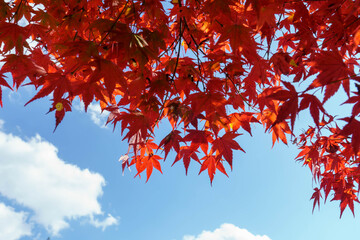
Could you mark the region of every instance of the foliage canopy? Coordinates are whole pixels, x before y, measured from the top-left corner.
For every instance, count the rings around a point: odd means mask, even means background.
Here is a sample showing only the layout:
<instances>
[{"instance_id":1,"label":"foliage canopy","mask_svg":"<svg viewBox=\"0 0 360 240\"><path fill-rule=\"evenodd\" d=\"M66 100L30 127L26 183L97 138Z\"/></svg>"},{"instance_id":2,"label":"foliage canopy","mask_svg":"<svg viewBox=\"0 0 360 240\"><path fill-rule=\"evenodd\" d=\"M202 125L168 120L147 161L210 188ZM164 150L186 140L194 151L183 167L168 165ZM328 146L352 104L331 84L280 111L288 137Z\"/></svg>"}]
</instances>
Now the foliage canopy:
<instances>
[{"instance_id":1,"label":"foliage canopy","mask_svg":"<svg viewBox=\"0 0 360 240\"><path fill-rule=\"evenodd\" d=\"M16 89L23 85L32 85L38 90L29 102L51 95L50 111L55 113L56 127L72 108L71 103L77 97L83 102L86 110L91 102L97 101L103 110L110 112L108 123L119 125L129 143L129 152L121 158L124 167L135 165L138 175L145 171L148 180L154 168L161 172L160 157L163 151L165 160L171 150L177 154L174 163L182 161L187 171L191 161L200 164L200 173L206 170L212 182L217 171L227 175L224 164L232 166L234 149L244 151L236 140L243 131L251 134L252 124L259 124L272 134L273 143L281 141L287 144L289 137L299 148L300 152L296 159L310 168L318 185L313 194L314 206L320 205L320 199L324 194L325 201L331 192L333 199L340 202L341 215L347 206L354 214L354 202L359 202L357 196L360 178L359 156L360 138L360 87L359 83L360 1L344 0L305 1L291 0L173 0L169 2L157 0L65 0L61 1L43 0L22 0L8 1L0 0L0 34L2 65L0 72L0 102L1 106L1 87ZM325 103L340 92L345 92L347 100L343 103L352 105L352 112L348 115L331 116ZM155 139L154 130L160 122L168 120L173 128L164 139ZM309 128L302 132L296 129L297 118L302 111L309 113L312 119ZM13 84L6 75L11 73Z\"/></svg>"}]
</instances>

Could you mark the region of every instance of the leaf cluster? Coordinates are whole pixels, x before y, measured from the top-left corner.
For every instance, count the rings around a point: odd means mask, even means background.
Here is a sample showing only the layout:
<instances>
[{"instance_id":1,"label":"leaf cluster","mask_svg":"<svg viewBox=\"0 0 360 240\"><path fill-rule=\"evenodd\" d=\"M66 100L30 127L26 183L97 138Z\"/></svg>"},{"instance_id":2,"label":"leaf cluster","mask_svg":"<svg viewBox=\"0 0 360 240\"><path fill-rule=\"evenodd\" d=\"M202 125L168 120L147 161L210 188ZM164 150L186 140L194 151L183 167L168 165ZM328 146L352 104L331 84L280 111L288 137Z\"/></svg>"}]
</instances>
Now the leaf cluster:
<instances>
[{"instance_id":1,"label":"leaf cluster","mask_svg":"<svg viewBox=\"0 0 360 240\"><path fill-rule=\"evenodd\" d=\"M297 159L310 169L319 185L312 197L315 205L320 205L321 192L327 198L331 192L333 199L340 202L341 215L347 206L354 214L354 202L359 202L357 195L360 179L359 157L360 137L359 131L360 97L359 79L360 2L348 0L340 1L236 0L181 0L168 2L157 0L76 0L60 1L38 0L21 0L9 1L0 0L0 52L3 64L0 70L0 105L2 88L16 89L24 85L33 85L38 91L28 103L51 95L50 112L55 112L56 128L72 108L71 104L75 98L79 98L87 108L94 101L98 102L103 110L111 113L107 122L119 127L129 143L128 153L121 158L124 167L134 165L138 176L145 171L148 180L154 168L161 172L161 150L165 160L171 150L175 153L174 163L182 161L187 172L191 162L199 165L199 173L207 170L211 183L217 170L227 175L225 164L232 169L234 150L245 151L238 143L242 133L250 133L254 124L262 125L272 134L273 144L280 141L287 144L289 137L298 145L300 152ZM331 116L325 103L343 90L348 98L345 103L353 106L350 116ZM301 133L295 127L301 112L310 113L311 119L309 129ZM172 128L165 138L157 140L154 131L162 121L168 121ZM5 75L10 73L13 81L12 87Z\"/></svg>"}]
</instances>

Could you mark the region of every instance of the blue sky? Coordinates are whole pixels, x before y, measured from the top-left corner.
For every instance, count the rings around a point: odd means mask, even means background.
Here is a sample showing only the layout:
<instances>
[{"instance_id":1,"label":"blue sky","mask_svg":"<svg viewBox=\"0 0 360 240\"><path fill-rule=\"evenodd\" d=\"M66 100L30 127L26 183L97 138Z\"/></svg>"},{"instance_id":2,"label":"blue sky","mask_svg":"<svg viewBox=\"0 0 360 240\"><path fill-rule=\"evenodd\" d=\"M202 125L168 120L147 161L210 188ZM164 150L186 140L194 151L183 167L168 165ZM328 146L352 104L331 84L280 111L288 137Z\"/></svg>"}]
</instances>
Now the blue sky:
<instances>
[{"instance_id":1,"label":"blue sky","mask_svg":"<svg viewBox=\"0 0 360 240\"><path fill-rule=\"evenodd\" d=\"M32 87L25 87L14 93L4 89L3 96L4 107L0 109L0 173L2 177L0 184L0 240L31 239L57 239L76 240L80 239L139 240L145 239L168 240L285 240L322 239L333 240L359 237L360 231L358 218L354 218L348 208L339 220L339 202L328 202L312 214L312 190L316 185L312 183L310 170L293 161L298 152L296 147L277 144L272 148L271 136L264 133L264 129L259 125L254 126L252 138L246 133L237 139L247 153L235 152L233 172L229 171L229 178L220 174L216 174L212 187L206 173L198 175L199 165L192 163L187 177L181 162L171 167L174 155L170 155L162 166L164 175L155 170L147 184L144 178L134 178L134 168L130 173L127 169L123 177L118 158L127 151L127 143L122 141L119 128L112 132L112 127L102 127L106 117L99 115L95 104L90 108L88 113L84 113L78 103L53 134L55 122L54 113L45 114L49 108L49 100L43 99L24 106L34 93ZM167 134L169 128L164 123L158 131L159 135ZM354 213L359 216L358 205ZM305 124L306 117L299 120Z\"/></svg>"}]
</instances>

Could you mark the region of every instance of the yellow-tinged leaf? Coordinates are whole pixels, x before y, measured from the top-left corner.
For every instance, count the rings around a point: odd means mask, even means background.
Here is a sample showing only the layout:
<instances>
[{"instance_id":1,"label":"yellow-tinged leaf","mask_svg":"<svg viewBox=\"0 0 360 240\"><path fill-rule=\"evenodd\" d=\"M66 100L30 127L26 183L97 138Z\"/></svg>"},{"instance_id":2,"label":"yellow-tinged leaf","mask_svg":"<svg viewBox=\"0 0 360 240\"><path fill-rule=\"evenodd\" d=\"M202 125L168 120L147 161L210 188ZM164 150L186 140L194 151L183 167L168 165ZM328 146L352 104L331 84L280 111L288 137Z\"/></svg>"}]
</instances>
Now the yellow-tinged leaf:
<instances>
[{"instance_id":1,"label":"yellow-tinged leaf","mask_svg":"<svg viewBox=\"0 0 360 240\"><path fill-rule=\"evenodd\" d=\"M220 63L218 62L216 62L211 65L211 70L214 71L218 71L220 68Z\"/></svg>"},{"instance_id":2,"label":"yellow-tinged leaf","mask_svg":"<svg viewBox=\"0 0 360 240\"><path fill-rule=\"evenodd\" d=\"M294 13L290 13L292 14L289 14L288 19L289 21L293 21L294 17Z\"/></svg>"},{"instance_id":3,"label":"yellow-tinged leaf","mask_svg":"<svg viewBox=\"0 0 360 240\"><path fill-rule=\"evenodd\" d=\"M187 51L188 47L187 43L183 40L181 43L181 44L184 48L185 52Z\"/></svg>"},{"instance_id":4,"label":"yellow-tinged leaf","mask_svg":"<svg viewBox=\"0 0 360 240\"><path fill-rule=\"evenodd\" d=\"M56 107L56 111L62 111L64 108L63 104L60 102L59 102L54 106Z\"/></svg>"},{"instance_id":5,"label":"yellow-tinged leaf","mask_svg":"<svg viewBox=\"0 0 360 240\"><path fill-rule=\"evenodd\" d=\"M125 11L125 16L129 16L129 15L133 14L134 11L133 11L132 7L128 6Z\"/></svg>"},{"instance_id":6,"label":"yellow-tinged leaf","mask_svg":"<svg viewBox=\"0 0 360 240\"><path fill-rule=\"evenodd\" d=\"M355 33L354 40L355 44L358 45L360 44L360 29Z\"/></svg>"},{"instance_id":7,"label":"yellow-tinged leaf","mask_svg":"<svg viewBox=\"0 0 360 240\"><path fill-rule=\"evenodd\" d=\"M148 46L148 44L144 38L140 35L136 34L134 34L134 37L138 46L141 48L143 48Z\"/></svg>"},{"instance_id":8,"label":"yellow-tinged leaf","mask_svg":"<svg viewBox=\"0 0 360 240\"><path fill-rule=\"evenodd\" d=\"M200 28L203 32L207 33L209 31L209 27L210 23L205 21L206 22L203 22L201 27Z\"/></svg>"},{"instance_id":9,"label":"yellow-tinged leaf","mask_svg":"<svg viewBox=\"0 0 360 240\"><path fill-rule=\"evenodd\" d=\"M291 59L289 63L291 66L298 67L298 66L294 60L295 59Z\"/></svg>"}]
</instances>

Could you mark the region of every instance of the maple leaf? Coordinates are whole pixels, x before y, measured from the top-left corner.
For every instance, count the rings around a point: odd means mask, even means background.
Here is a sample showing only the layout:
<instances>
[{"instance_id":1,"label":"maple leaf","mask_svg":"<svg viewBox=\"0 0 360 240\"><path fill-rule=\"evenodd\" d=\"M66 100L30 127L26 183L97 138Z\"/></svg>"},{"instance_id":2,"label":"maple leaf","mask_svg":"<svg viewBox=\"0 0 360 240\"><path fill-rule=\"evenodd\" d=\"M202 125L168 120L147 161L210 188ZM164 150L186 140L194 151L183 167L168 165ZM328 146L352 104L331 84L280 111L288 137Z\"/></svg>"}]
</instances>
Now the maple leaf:
<instances>
[{"instance_id":1,"label":"maple leaf","mask_svg":"<svg viewBox=\"0 0 360 240\"><path fill-rule=\"evenodd\" d=\"M199 173L200 174L205 170L207 169L211 184L212 184L216 170L218 170L228 177L228 176L224 167L220 159L215 156L211 155L206 155L200 160L204 160L201 165L201 167Z\"/></svg>"},{"instance_id":2,"label":"maple leaf","mask_svg":"<svg viewBox=\"0 0 360 240\"><path fill-rule=\"evenodd\" d=\"M162 173L161 166L159 162L162 158L160 156L156 155L151 155L143 157L138 157L136 162L137 174L134 176L140 176L140 172L141 173L146 169L147 180L145 181L147 182L152 174L153 168L157 169L158 171Z\"/></svg>"},{"instance_id":3,"label":"maple leaf","mask_svg":"<svg viewBox=\"0 0 360 240\"><path fill-rule=\"evenodd\" d=\"M129 129L129 130L123 139L130 139L138 134L140 134L142 138L146 138L148 135L148 130L151 129L149 120L145 117L145 115L138 111L130 111L129 113L123 112L120 113L116 119L113 120L117 121L121 121L122 131L126 130L124 129Z\"/></svg>"},{"instance_id":4,"label":"maple leaf","mask_svg":"<svg viewBox=\"0 0 360 240\"><path fill-rule=\"evenodd\" d=\"M180 147L179 143L184 141L184 140L180 135L180 131L176 130L175 130L171 132L163 139L162 140L159 145L159 148L164 147L165 154L165 158L166 160L167 156L171 149L173 149L178 153L180 149Z\"/></svg>"},{"instance_id":5,"label":"maple leaf","mask_svg":"<svg viewBox=\"0 0 360 240\"><path fill-rule=\"evenodd\" d=\"M116 65L110 61L103 59L98 59L95 63L96 69L91 76L89 81L94 82L98 81L102 79L107 90L109 94L111 97L117 85L123 88L126 88L127 84L122 72L117 65Z\"/></svg>"},{"instance_id":6,"label":"maple leaf","mask_svg":"<svg viewBox=\"0 0 360 240\"><path fill-rule=\"evenodd\" d=\"M240 150L244 152L245 154L245 152L240 146L234 139L235 138L242 134L231 133L233 132L226 132L222 137L215 139L212 143L212 151L217 153L217 155L224 157L224 158L229 164L232 170L233 153L233 150Z\"/></svg>"},{"instance_id":7,"label":"maple leaf","mask_svg":"<svg viewBox=\"0 0 360 240\"><path fill-rule=\"evenodd\" d=\"M26 27L22 27L17 24L12 23L8 23L4 21L0 22L0 42L3 42L4 44L2 51L5 53L15 48L17 54L23 54L23 47L30 48L28 42L27 44L27 39L30 35L30 33Z\"/></svg>"},{"instance_id":8,"label":"maple leaf","mask_svg":"<svg viewBox=\"0 0 360 240\"><path fill-rule=\"evenodd\" d=\"M274 70L276 74L280 75L283 74L288 75L290 72L290 64L291 58L286 52L285 54L282 50L277 53L276 53L271 57L270 61L273 65Z\"/></svg>"},{"instance_id":9,"label":"maple leaf","mask_svg":"<svg viewBox=\"0 0 360 240\"><path fill-rule=\"evenodd\" d=\"M100 102L101 109L110 112L107 123L120 128L124 138L129 142L128 152L120 158L123 167L136 165L137 176L146 170L148 180L154 168L161 172L158 155L153 152L162 148L166 158L172 150L176 152L175 162L182 160L187 174L191 160L201 163L200 173L207 169L211 184L217 169L226 175L222 161L228 162L232 168L233 150L243 150L235 140L241 128L251 134L251 123L259 122L272 133L273 147L276 142L288 143L286 134L291 134L293 142L299 147L300 153L297 158L310 168L314 179L321 184L313 196L314 206L319 205L320 191L324 192L325 202L330 193L334 194L334 200L339 201L341 214L348 206L354 213L360 168L354 167L359 161L360 136L357 131L360 126L358 118L360 111L359 86L360 78L357 74L360 36L359 15L360 7L358 1L291 1L254 0L238 1L233 0L187 1L174 0L166 6L159 0L135 1L15 1L11 4L0 0L0 57L3 64L0 71L0 106L3 87L15 90L24 85L32 85L38 90L28 103L52 95L50 111L55 111L56 128L71 108L71 103L77 96L85 104L85 111L92 101ZM344 104L353 104L351 114L340 112L337 118L328 114L329 105L324 104L342 88L349 97ZM297 135L297 117L300 112L308 109L315 125ZM172 131L160 141L160 147L156 143L155 128L160 127L164 119L170 122ZM11 74L13 81L12 89L4 78L7 73ZM355 95L350 96L350 82L355 82ZM337 124L340 119L345 120L345 124Z\"/></svg>"},{"instance_id":10,"label":"maple leaf","mask_svg":"<svg viewBox=\"0 0 360 240\"><path fill-rule=\"evenodd\" d=\"M360 143L360 132L357 130L360 129L360 122L354 118L353 117L351 118L343 118L342 120L346 121L347 123L343 128L339 134L345 136L347 136L352 135L351 140L351 144L355 155L357 155L359 151Z\"/></svg>"},{"instance_id":11,"label":"maple leaf","mask_svg":"<svg viewBox=\"0 0 360 240\"><path fill-rule=\"evenodd\" d=\"M25 55L21 55L9 54L1 61L5 62L0 71L1 74L9 72L12 74L13 82L13 87L19 88L20 86L24 81L26 77L29 77L30 79L34 79L35 77L42 76L47 74L44 68L38 65L29 57Z\"/></svg>"},{"instance_id":12,"label":"maple leaf","mask_svg":"<svg viewBox=\"0 0 360 240\"><path fill-rule=\"evenodd\" d=\"M354 105L352 109L352 116L357 116L360 112L360 95L356 95L358 96L353 96L348 99L348 100L343 103L344 104L354 104Z\"/></svg>"},{"instance_id":13,"label":"maple leaf","mask_svg":"<svg viewBox=\"0 0 360 240\"><path fill-rule=\"evenodd\" d=\"M317 97L313 95L308 94L304 94L300 96L304 97L303 98L300 103L299 110L300 111L301 111L309 107L310 105L310 113L316 125L319 126L319 114L321 110L325 115L326 113L326 112L323 106L323 105Z\"/></svg>"},{"instance_id":14,"label":"maple leaf","mask_svg":"<svg viewBox=\"0 0 360 240\"><path fill-rule=\"evenodd\" d=\"M351 188L343 188L341 192L336 193L334 197L331 201L338 200L340 200L340 219L346 207L348 206L353 214L354 218L355 217L354 208L354 201L357 202L359 202L358 198L356 196L356 191Z\"/></svg>"},{"instance_id":15,"label":"maple leaf","mask_svg":"<svg viewBox=\"0 0 360 240\"><path fill-rule=\"evenodd\" d=\"M105 89L100 83L96 82L92 82L88 81L89 82L81 83L79 87L79 88L83 90L80 96L82 101L84 102L84 106L86 113L87 111L87 109L91 102L93 102L94 99L98 99L103 102L108 102L106 99ZM116 122L113 124L116 125Z\"/></svg>"},{"instance_id":16,"label":"maple leaf","mask_svg":"<svg viewBox=\"0 0 360 240\"><path fill-rule=\"evenodd\" d=\"M127 154L121 155L119 159L117 160L121 163L122 169L122 174L124 177L124 171L127 166L130 172L131 171L130 166L131 165L133 164L129 162L129 158L130 160L128 153Z\"/></svg>"},{"instance_id":17,"label":"maple leaf","mask_svg":"<svg viewBox=\"0 0 360 240\"><path fill-rule=\"evenodd\" d=\"M281 90L277 91L274 93L269 95L268 98L270 98L278 100L285 101L280 107L275 121L272 126L273 126L284 121L289 115L291 118L291 129L295 128L294 127L295 120L298 112L298 95L293 85L287 82L283 82L283 83L289 90L290 91L285 90Z\"/></svg>"},{"instance_id":18,"label":"maple leaf","mask_svg":"<svg viewBox=\"0 0 360 240\"><path fill-rule=\"evenodd\" d=\"M316 205L318 205L319 210L320 208L320 199L322 196L319 188L314 188L314 192L311 198L312 200L313 198L313 206L312 213L314 210Z\"/></svg>"},{"instance_id":19,"label":"maple leaf","mask_svg":"<svg viewBox=\"0 0 360 240\"><path fill-rule=\"evenodd\" d=\"M59 99L63 97L64 93L69 92L69 93L73 93L75 91L76 87L76 83L70 79L62 74L58 73L50 73L43 76L41 77L31 83L32 84L36 86L40 85L42 87L38 93L31 99L25 104L25 106L33 101L47 96L51 93L53 93L53 98L55 99Z\"/></svg>"},{"instance_id":20,"label":"maple leaf","mask_svg":"<svg viewBox=\"0 0 360 240\"><path fill-rule=\"evenodd\" d=\"M197 155L197 151L198 152L194 147L182 146L181 145L180 150L176 156L176 157L172 165L172 166L181 159L183 159L184 167L185 167L186 175L187 175L188 170L191 160L192 159L200 163L200 161Z\"/></svg>"},{"instance_id":21,"label":"maple leaf","mask_svg":"<svg viewBox=\"0 0 360 240\"><path fill-rule=\"evenodd\" d=\"M49 110L48 113L54 111L55 111L55 119L56 119L54 131L54 133L59 124L60 124L64 117L66 112L71 111L71 103L69 100L65 99L59 99L61 100L54 99L52 106Z\"/></svg>"},{"instance_id":22,"label":"maple leaf","mask_svg":"<svg viewBox=\"0 0 360 240\"><path fill-rule=\"evenodd\" d=\"M219 43L223 43L225 40L229 40L231 48L232 48L234 52L239 51L243 53L249 60L252 60L256 54L256 46L254 42L251 37L251 29L246 26L242 24L235 24L233 25L227 25L227 27L224 27L223 33L220 37L218 41Z\"/></svg>"},{"instance_id":23,"label":"maple leaf","mask_svg":"<svg viewBox=\"0 0 360 240\"><path fill-rule=\"evenodd\" d=\"M1 86L3 86L7 87L12 90L12 89L4 78L4 76L2 73L0 76L0 106L3 107L2 98L2 90Z\"/></svg>"},{"instance_id":24,"label":"maple leaf","mask_svg":"<svg viewBox=\"0 0 360 240\"><path fill-rule=\"evenodd\" d=\"M315 70L320 72L316 79L312 82L308 89L319 87L325 87L325 94L323 102L325 102L334 95L334 93L338 91L340 84L342 84L347 94L349 94L349 78L348 78L351 73L347 66L344 62L342 57L338 51L323 51L314 55L313 60L311 64Z\"/></svg>"},{"instance_id":25,"label":"maple leaf","mask_svg":"<svg viewBox=\"0 0 360 240\"><path fill-rule=\"evenodd\" d=\"M272 135L272 139L273 145L274 147L275 142L280 140L284 143L287 144L287 139L285 133L286 133L290 134L291 132L287 123L286 122L283 122L276 124L271 127Z\"/></svg>"},{"instance_id":26,"label":"maple leaf","mask_svg":"<svg viewBox=\"0 0 360 240\"><path fill-rule=\"evenodd\" d=\"M186 131L190 132L182 139L186 142L191 141L191 146L196 149L197 148L200 146L200 147L205 154L207 153L208 147L208 143L213 141L213 139L211 136L211 132L204 130L206 131L194 130L190 129Z\"/></svg>"},{"instance_id":27,"label":"maple leaf","mask_svg":"<svg viewBox=\"0 0 360 240\"><path fill-rule=\"evenodd\" d=\"M227 19L231 18L229 16L231 13L231 11L230 7L236 3L232 0L215 0L213 1L207 2L205 9L206 10L211 12L212 14L217 15L220 13L220 16L226 19Z\"/></svg>"},{"instance_id":28,"label":"maple leaf","mask_svg":"<svg viewBox=\"0 0 360 240\"><path fill-rule=\"evenodd\" d=\"M251 135L252 135L251 130L250 123L260 123L253 115L253 113L248 112L245 112L241 113L234 113L230 115L230 125L233 131L236 131L241 127L245 130Z\"/></svg>"}]
</instances>

